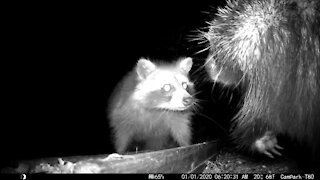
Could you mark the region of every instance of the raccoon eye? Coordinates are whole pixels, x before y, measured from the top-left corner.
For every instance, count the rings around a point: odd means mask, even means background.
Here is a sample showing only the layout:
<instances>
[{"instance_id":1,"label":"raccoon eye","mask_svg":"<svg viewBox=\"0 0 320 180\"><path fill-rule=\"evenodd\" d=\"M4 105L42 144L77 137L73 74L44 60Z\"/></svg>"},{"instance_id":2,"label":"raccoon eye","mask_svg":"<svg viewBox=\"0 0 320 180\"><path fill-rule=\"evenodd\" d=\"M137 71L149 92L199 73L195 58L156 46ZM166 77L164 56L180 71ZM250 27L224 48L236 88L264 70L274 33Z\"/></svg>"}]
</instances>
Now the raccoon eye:
<instances>
[{"instance_id":1,"label":"raccoon eye","mask_svg":"<svg viewBox=\"0 0 320 180\"><path fill-rule=\"evenodd\" d=\"M169 92L171 89L171 85L170 84L167 84L163 85L162 89L166 92Z\"/></svg>"},{"instance_id":2,"label":"raccoon eye","mask_svg":"<svg viewBox=\"0 0 320 180\"><path fill-rule=\"evenodd\" d=\"M183 82L182 85L183 88L186 89L188 88L188 84L185 82Z\"/></svg>"}]
</instances>

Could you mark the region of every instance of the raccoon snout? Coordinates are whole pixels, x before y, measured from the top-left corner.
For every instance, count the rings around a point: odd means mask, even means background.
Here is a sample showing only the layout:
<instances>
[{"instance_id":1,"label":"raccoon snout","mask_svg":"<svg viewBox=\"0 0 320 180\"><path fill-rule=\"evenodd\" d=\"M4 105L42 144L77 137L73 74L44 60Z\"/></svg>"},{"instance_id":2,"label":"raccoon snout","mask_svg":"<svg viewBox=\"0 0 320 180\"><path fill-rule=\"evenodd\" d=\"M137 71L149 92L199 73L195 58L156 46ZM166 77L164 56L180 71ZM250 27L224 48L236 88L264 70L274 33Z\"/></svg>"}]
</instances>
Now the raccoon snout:
<instances>
[{"instance_id":1,"label":"raccoon snout","mask_svg":"<svg viewBox=\"0 0 320 180\"><path fill-rule=\"evenodd\" d=\"M193 98L191 97L184 97L183 100L183 104L184 106L188 106L192 104L193 102Z\"/></svg>"}]
</instances>

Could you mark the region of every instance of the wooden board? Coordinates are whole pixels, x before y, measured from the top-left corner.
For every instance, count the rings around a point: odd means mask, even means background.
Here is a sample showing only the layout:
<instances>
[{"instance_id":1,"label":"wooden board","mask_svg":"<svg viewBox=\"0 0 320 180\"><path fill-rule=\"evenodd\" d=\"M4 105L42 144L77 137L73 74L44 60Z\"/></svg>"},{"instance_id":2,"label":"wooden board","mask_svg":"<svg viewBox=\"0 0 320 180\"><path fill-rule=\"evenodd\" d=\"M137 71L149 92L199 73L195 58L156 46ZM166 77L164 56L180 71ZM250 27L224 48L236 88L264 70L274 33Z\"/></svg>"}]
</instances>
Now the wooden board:
<instances>
[{"instance_id":1,"label":"wooden board","mask_svg":"<svg viewBox=\"0 0 320 180\"><path fill-rule=\"evenodd\" d=\"M200 143L185 147L181 147L157 151L126 155L120 155L116 154L106 155L84 156L65 157L57 158L47 158L30 161L25 161L19 162L19 167L11 170L11 172L18 173L178 173L201 172L205 166L206 160L210 159L212 160L218 153L218 142L213 141L213 142Z\"/></svg>"}]
</instances>

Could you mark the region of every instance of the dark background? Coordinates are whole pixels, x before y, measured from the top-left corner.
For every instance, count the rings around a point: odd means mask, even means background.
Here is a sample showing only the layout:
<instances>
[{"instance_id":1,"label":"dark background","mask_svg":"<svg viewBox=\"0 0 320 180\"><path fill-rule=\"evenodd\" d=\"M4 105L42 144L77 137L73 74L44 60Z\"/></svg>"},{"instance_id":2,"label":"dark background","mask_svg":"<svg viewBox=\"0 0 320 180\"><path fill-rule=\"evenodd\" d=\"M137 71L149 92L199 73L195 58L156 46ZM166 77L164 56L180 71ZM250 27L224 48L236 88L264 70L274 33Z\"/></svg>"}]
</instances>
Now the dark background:
<instances>
[{"instance_id":1,"label":"dark background","mask_svg":"<svg viewBox=\"0 0 320 180\"><path fill-rule=\"evenodd\" d=\"M124 2L96 4L18 4L8 5L3 26L6 40L4 49L6 56L2 57L3 87L3 116L1 122L1 161L46 157L99 154L108 154L114 152L105 110L108 98L116 83L132 68L140 57L146 57L164 60L171 60L179 56L190 56L194 58L195 66L201 64L207 52L195 54L204 47L190 40L199 30L207 26L206 21L210 20L218 4L224 5L215 1L155 2L151 1L147 3L132 3ZM198 98L202 99L201 109L193 120L194 136L194 143L200 142L225 136L229 120L232 115L229 101L230 92L216 88L212 92L212 84L200 80L198 84ZM203 78L203 70L201 75L195 73L193 79Z\"/></svg>"}]
</instances>

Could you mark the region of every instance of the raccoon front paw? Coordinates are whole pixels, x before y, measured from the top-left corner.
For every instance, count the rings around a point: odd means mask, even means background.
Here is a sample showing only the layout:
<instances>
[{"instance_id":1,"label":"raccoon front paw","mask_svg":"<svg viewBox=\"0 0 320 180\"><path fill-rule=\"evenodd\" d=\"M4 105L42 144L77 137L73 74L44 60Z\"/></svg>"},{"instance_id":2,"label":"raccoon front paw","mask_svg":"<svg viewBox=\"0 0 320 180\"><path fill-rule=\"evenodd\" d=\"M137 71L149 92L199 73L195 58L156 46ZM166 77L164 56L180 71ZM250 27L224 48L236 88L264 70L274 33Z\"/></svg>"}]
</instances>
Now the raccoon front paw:
<instances>
[{"instance_id":1,"label":"raccoon front paw","mask_svg":"<svg viewBox=\"0 0 320 180\"><path fill-rule=\"evenodd\" d=\"M257 151L266 155L271 158L274 158L273 154L279 155L279 156L283 155L277 150L281 150L284 148L277 144L277 139L275 135L270 131L267 131L263 136L255 141L254 146Z\"/></svg>"}]
</instances>

